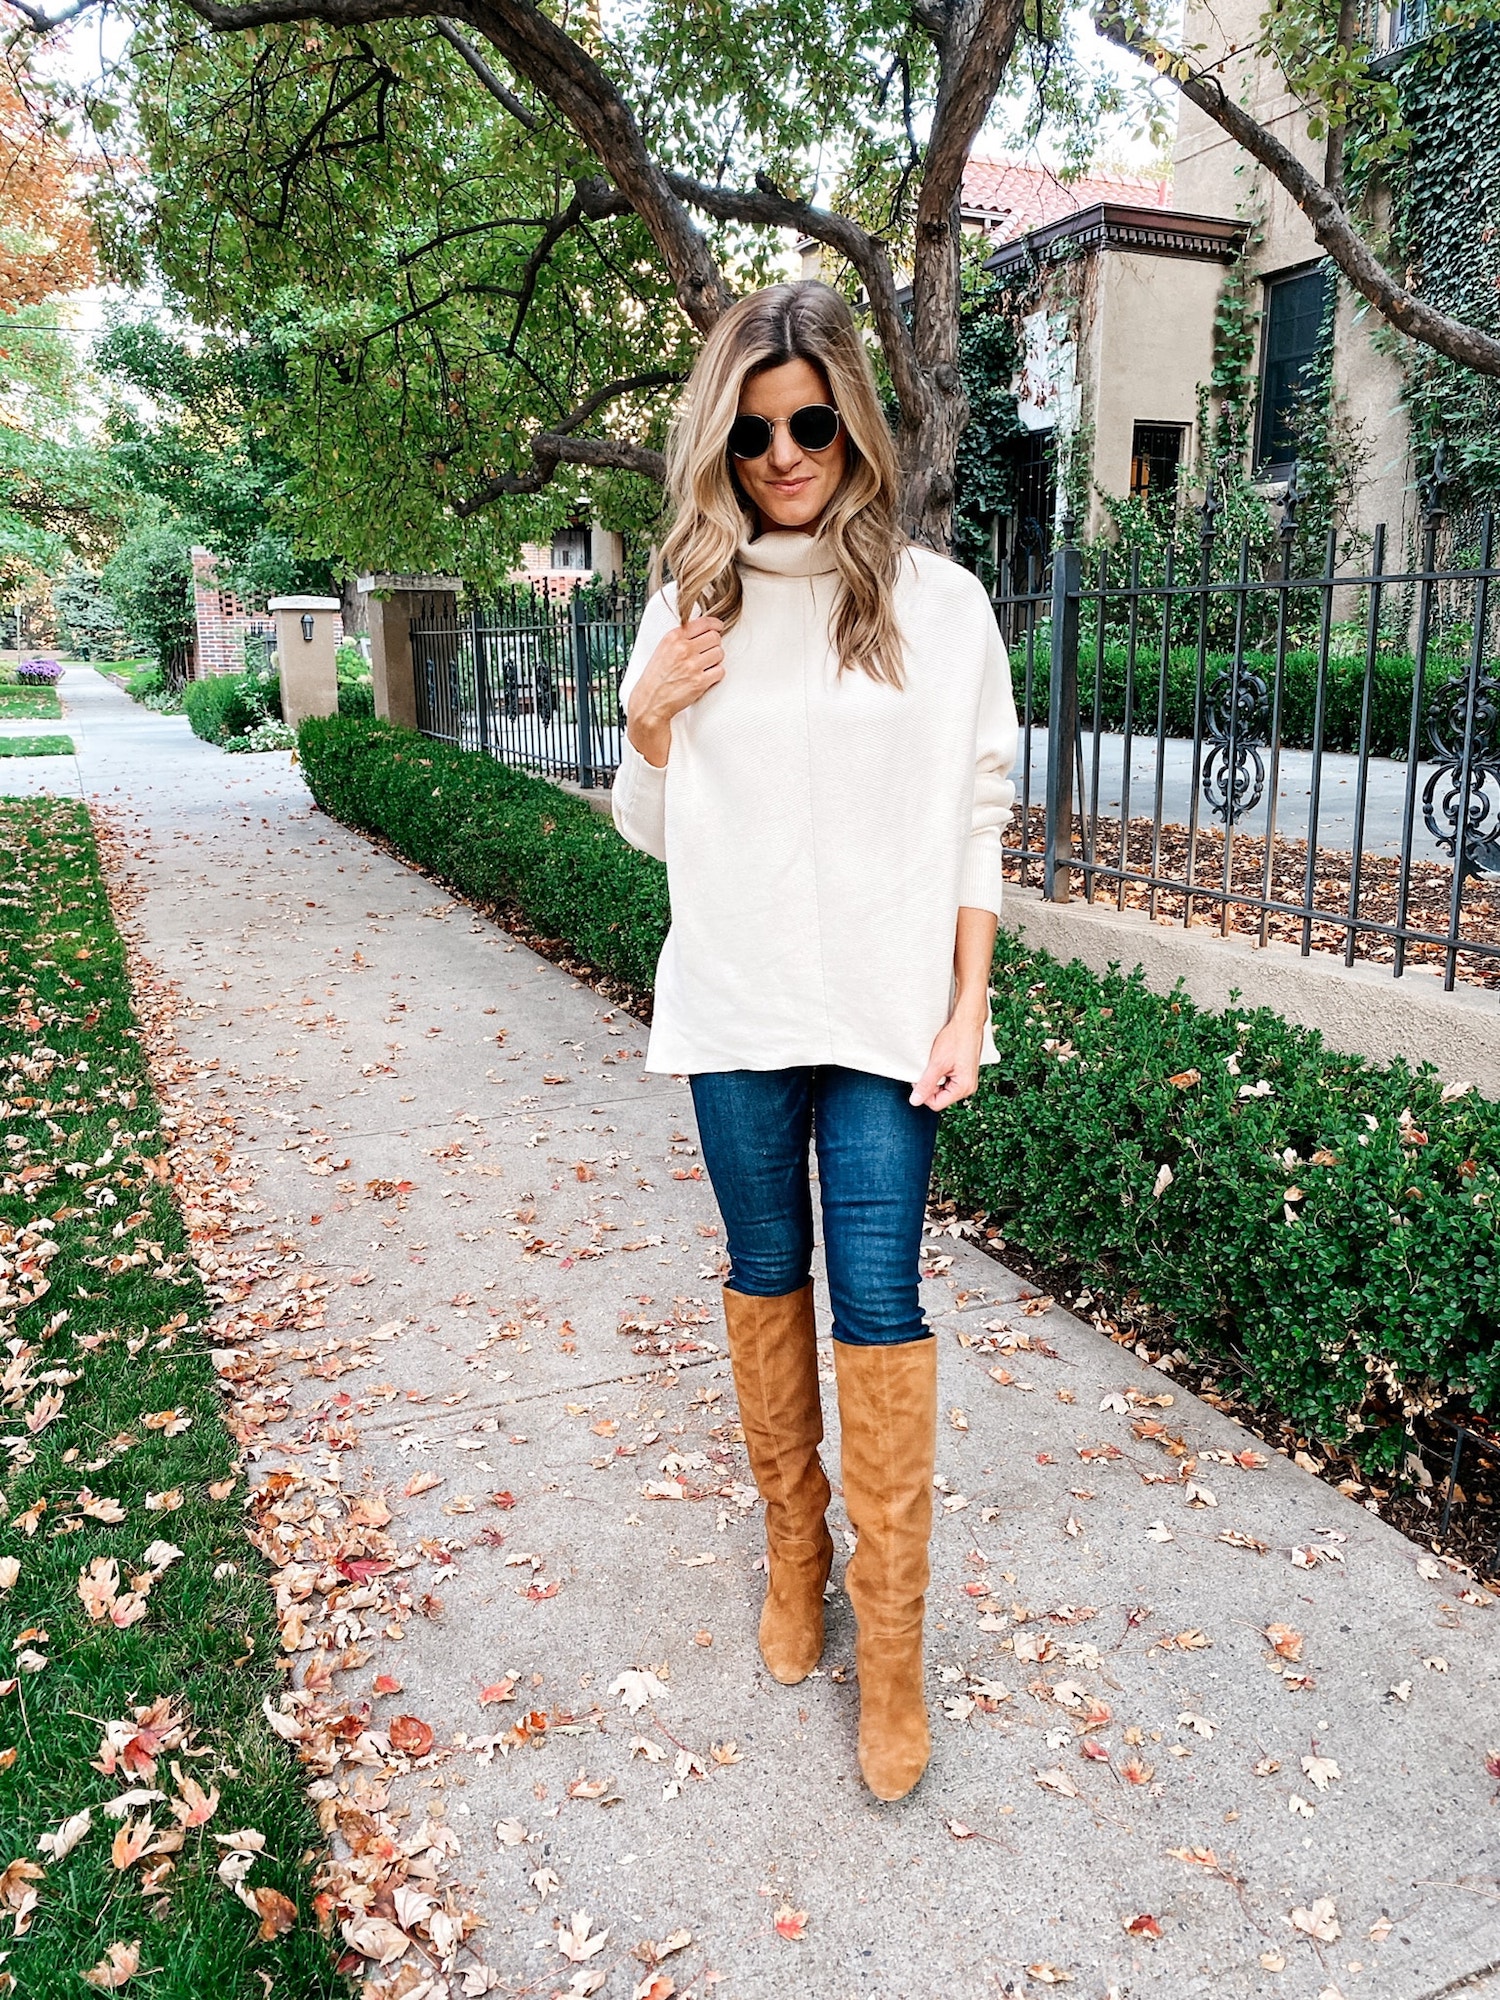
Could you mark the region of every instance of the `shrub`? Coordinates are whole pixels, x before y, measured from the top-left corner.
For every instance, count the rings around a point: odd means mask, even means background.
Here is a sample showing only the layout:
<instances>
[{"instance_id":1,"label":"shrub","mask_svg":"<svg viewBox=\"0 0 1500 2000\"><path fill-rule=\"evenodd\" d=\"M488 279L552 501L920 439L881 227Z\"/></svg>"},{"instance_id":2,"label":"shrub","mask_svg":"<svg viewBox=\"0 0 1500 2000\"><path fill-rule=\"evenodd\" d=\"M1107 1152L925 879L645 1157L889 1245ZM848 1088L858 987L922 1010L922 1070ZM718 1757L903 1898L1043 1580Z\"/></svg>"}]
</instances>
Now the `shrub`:
<instances>
[{"instance_id":1,"label":"shrub","mask_svg":"<svg viewBox=\"0 0 1500 2000\"><path fill-rule=\"evenodd\" d=\"M1363 1431L1369 1461L1390 1466L1405 1456L1403 1416L1466 1396L1479 1411L1500 1407L1500 1244L1500 1104L1443 1087L1434 1073L1343 1056L1268 1010L1199 1011L1183 994L1153 995L1138 975L1097 977L1077 962L1064 966L1002 932L994 967L997 1065L986 1066L978 1094L943 1117L935 1169L939 1188L967 1208L986 1212L1020 1248L1172 1314L1184 1346L1244 1371L1246 1390L1325 1438ZM477 753L449 749L388 725L341 718L303 723L298 738L305 775L324 811L376 835L469 895L514 902L533 925L632 986L649 987L669 916L664 868L628 847L592 807Z\"/></svg>"},{"instance_id":2,"label":"shrub","mask_svg":"<svg viewBox=\"0 0 1500 2000\"><path fill-rule=\"evenodd\" d=\"M1378 654L1372 679L1370 755L1404 760L1408 751L1414 664L1410 656ZM1083 727L1092 728L1097 674L1100 712L1105 729L1119 732L1124 726L1127 647L1109 642L1097 658L1092 640L1084 641L1079 659L1079 708ZM1330 656L1325 681L1323 747L1328 750L1351 753L1358 750L1363 697L1364 657ZM1316 710L1317 654L1289 651L1284 662L1280 740L1288 748L1311 747ZM1166 735L1180 739L1193 736L1198 654L1193 647L1174 647L1168 656L1163 714ZM1137 735L1155 738L1161 681L1159 648L1143 642L1137 649L1132 694L1133 728ZM1031 707L1034 723L1044 727L1048 721L1049 661L1044 632L1034 650ZM1463 662L1433 650L1424 677L1424 704L1444 686L1463 676ZM1229 653L1208 653L1204 683L1204 727L1216 681L1232 664ZM1258 675L1270 692L1274 679L1274 655L1248 652L1242 662L1242 679ZM1024 709L1024 647L1017 645L1013 659L1018 705Z\"/></svg>"},{"instance_id":3,"label":"shrub","mask_svg":"<svg viewBox=\"0 0 1500 2000\"><path fill-rule=\"evenodd\" d=\"M281 720L280 680L274 671L251 669L239 674L212 675L191 683L183 691L183 706L195 734L212 744L221 745L231 738L247 735L267 722Z\"/></svg>"},{"instance_id":4,"label":"shrub","mask_svg":"<svg viewBox=\"0 0 1500 2000\"><path fill-rule=\"evenodd\" d=\"M665 868L625 845L609 822L585 802L478 753L453 750L386 723L342 717L304 721L297 736L302 763L317 802L335 817L388 839L405 855L477 898L514 903L538 932L566 943L605 973L636 989L649 989L668 921Z\"/></svg>"},{"instance_id":5,"label":"shrub","mask_svg":"<svg viewBox=\"0 0 1500 2000\"><path fill-rule=\"evenodd\" d=\"M64 669L56 660L41 658L30 658L19 662L16 673L16 683L26 686L54 686L62 679Z\"/></svg>"}]
</instances>

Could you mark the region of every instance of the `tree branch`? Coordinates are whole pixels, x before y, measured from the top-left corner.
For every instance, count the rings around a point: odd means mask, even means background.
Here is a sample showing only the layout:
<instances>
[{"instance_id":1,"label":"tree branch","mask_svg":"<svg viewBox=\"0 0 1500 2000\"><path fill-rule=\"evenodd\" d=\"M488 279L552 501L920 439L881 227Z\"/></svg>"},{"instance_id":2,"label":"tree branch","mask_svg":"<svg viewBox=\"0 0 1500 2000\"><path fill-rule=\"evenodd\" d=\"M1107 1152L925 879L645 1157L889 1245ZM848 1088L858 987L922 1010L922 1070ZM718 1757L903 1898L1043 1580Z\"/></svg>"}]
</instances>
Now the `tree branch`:
<instances>
[{"instance_id":1,"label":"tree branch","mask_svg":"<svg viewBox=\"0 0 1500 2000\"><path fill-rule=\"evenodd\" d=\"M544 216L501 216L486 221L443 230L415 248L401 252L395 259L396 269L404 269L450 243L505 228L526 228L545 229L552 218Z\"/></svg>"},{"instance_id":2,"label":"tree branch","mask_svg":"<svg viewBox=\"0 0 1500 2000\"><path fill-rule=\"evenodd\" d=\"M459 32L455 22L439 17L436 24L439 33L460 56L486 90L529 132L535 133L542 128L542 122L515 92L509 89L482 56Z\"/></svg>"},{"instance_id":3,"label":"tree branch","mask_svg":"<svg viewBox=\"0 0 1500 2000\"><path fill-rule=\"evenodd\" d=\"M42 5L31 4L31 0L10 0L16 11L21 14L30 31L44 35L100 4L100 0L73 0L50 17Z\"/></svg>"},{"instance_id":4,"label":"tree branch","mask_svg":"<svg viewBox=\"0 0 1500 2000\"><path fill-rule=\"evenodd\" d=\"M570 434L608 403L627 393L673 385L682 379L675 371L646 371L609 382L570 410L551 430L538 433L527 441L534 465L530 472L494 476L467 498L453 503L458 518L467 518L500 498L537 493L552 480L561 462L634 472L663 484L666 474L664 454L647 447L615 439L579 438Z\"/></svg>"},{"instance_id":5,"label":"tree branch","mask_svg":"<svg viewBox=\"0 0 1500 2000\"><path fill-rule=\"evenodd\" d=\"M512 69L534 85L573 127L647 226L670 273L680 305L701 334L712 328L732 297L705 238L669 188L624 97L597 62L531 0L467 0L452 12L502 52ZM312 17L342 29L377 20L433 18L430 0L186 0L192 11L218 31L234 31Z\"/></svg>"},{"instance_id":6,"label":"tree branch","mask_svg":"<svg viewBox=\"0 0 1500 2000\"><path fill-rule=\"evenodd\" d=\"M1282 143L1229 97L1214 74L1193 70L1184 78L1174 65L1183 59L1175 55L1164 71L1180 92L1266 169L1291 196L1310 222L1317 242L1352 285L1393 327L1459 364L1486 375L1500 376L1500 340L1442 313L1397 282L1361 238L1342 203ZM1099 12L1094 18L1097 33L1157 68L1159 56L1172 54L1117 12Z\"/></svg>"},{"instance_id":7,"label":"tree branch","mask_svg":"<svg viewBox=\"0 0 1500 2000\"><path fill-rule=\"evenodd\" d=\"M499 475L488 481L467 498L452 503L455 516L465 520L501 498L538 493L552 480L561 462L634 472L662 484L665 479L665 458L660 452L621 441L571 437L543 432L529 440L535 466L530 473Z\"/></svg>"},{"instance_id":8,"label":"tree branch","mask_svg":"<svg viewBox=\"0 0 1500 2000\"><path fill-rule=\"evenodd\" d=\"M767 176L758 175L755 190L729 188L668 171L666 181L680 199L717 219L793 229L831 246L857 270L864 285L896 392L903 409L914 414L923 406L928 394L918 371L911 334L900 306L895 279L885 245L852 220L782 193Z\"/></svg>"}]
</instances>

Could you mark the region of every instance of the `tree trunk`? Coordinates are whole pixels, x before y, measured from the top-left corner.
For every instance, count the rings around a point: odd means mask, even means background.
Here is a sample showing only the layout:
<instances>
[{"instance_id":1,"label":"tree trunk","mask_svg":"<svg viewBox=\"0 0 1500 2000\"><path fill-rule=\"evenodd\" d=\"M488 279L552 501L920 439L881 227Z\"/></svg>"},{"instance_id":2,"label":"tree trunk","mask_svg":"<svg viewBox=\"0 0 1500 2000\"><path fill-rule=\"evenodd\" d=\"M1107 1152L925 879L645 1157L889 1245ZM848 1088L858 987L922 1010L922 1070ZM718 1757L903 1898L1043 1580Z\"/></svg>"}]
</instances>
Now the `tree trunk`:
<instances>
[{"instance_id":1,"label":"tree trunk","mask_svg":"<svg viewBox=\"0 0 1500 2000\"><path fill-rule=\"evenodd\" d=\"M945 555L950 552L952 537L956 454L959 441L967 422L970 406L954 369L955 388L945 393L933 383L926 411L915 423L903 415L897 429L897 449L901 472L900 518L910 539Z\"/></svg>"}]
</instances>

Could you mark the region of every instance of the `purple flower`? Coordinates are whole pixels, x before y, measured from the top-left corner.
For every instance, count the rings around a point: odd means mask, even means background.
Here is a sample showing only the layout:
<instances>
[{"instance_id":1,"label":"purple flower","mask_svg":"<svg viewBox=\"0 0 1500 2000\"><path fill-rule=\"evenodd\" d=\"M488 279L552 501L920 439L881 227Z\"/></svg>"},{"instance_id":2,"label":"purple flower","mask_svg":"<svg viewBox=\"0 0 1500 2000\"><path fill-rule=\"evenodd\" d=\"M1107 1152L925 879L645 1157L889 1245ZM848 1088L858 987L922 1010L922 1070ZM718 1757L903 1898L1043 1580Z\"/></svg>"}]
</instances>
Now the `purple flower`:
<instances>
[{"instance_id":1,"label":"purple flower","mask_svg":"<svg viewBox=\"0 0 1500 2000\"><path fill-rule=\"evenodd\" d=\"M25 685L52 686L62 678L63 668L55 659L35 657L20 661L17 670L18 682Z\"/></svg>"}]
</instances>

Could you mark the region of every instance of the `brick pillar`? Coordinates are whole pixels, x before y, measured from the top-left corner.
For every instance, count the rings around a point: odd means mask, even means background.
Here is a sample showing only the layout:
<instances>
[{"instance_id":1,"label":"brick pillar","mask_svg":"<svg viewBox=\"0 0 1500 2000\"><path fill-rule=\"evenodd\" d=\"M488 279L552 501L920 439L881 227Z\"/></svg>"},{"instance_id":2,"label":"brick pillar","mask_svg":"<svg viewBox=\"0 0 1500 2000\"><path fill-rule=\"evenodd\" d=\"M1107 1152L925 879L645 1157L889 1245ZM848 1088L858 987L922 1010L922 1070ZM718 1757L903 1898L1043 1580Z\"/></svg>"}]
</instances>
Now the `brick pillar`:
<instances>
[{"instance_id":1,"label":"brick pillar","mask_svg":"<svg viewBox=\"0 0 1500 2000\"><path fill-rule=\"evenodd\" d=\"M462 587L460 579L440 576L377 573L359 576L356 587L366 602L374 705L378 717L412 730L418 726L410 629L420 599L442 594L455 598Z\"/></svg>"},{"instance_id":2,"label":"brick pillar","mask_svg":"<svg viewBox=\"0 0 1500 2000\"><path fill-rule=\"evenodd\" d=\"M337 711L336 649L340 627L341 599L298 595L270 599L267 608L274 618L284 720L293 728L307 716L333 716Z\"/></svg>"}]
</instances>

